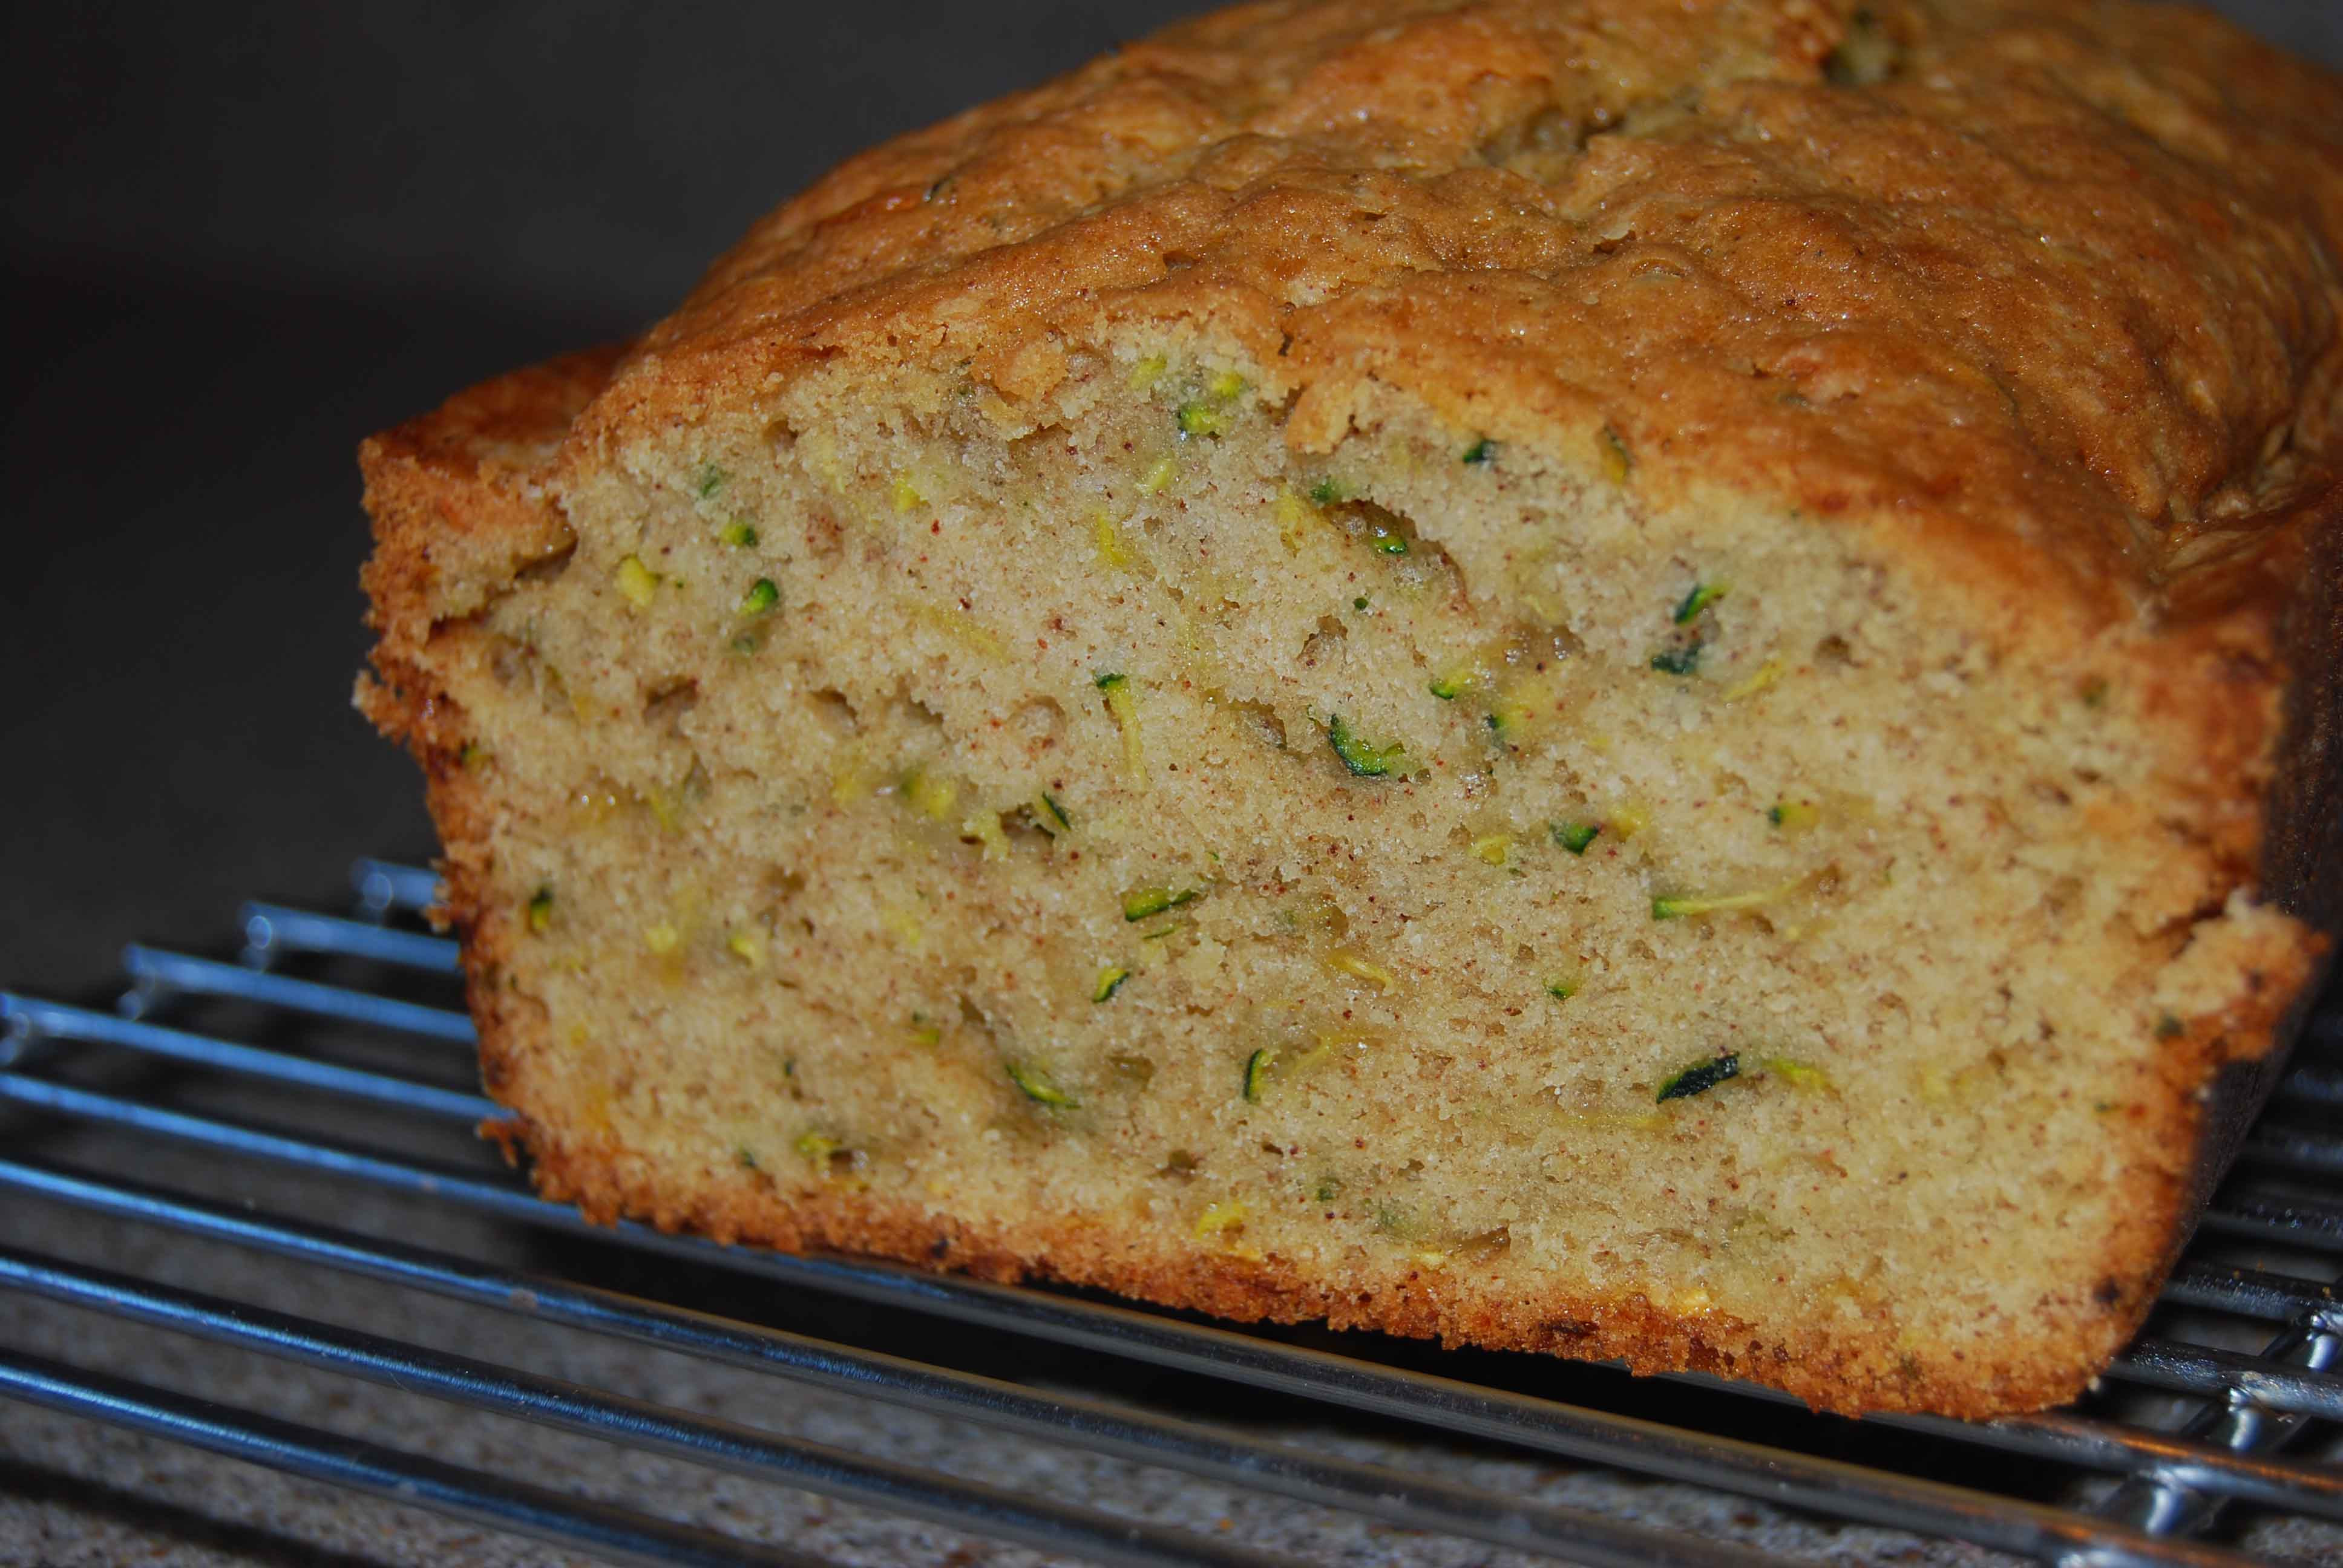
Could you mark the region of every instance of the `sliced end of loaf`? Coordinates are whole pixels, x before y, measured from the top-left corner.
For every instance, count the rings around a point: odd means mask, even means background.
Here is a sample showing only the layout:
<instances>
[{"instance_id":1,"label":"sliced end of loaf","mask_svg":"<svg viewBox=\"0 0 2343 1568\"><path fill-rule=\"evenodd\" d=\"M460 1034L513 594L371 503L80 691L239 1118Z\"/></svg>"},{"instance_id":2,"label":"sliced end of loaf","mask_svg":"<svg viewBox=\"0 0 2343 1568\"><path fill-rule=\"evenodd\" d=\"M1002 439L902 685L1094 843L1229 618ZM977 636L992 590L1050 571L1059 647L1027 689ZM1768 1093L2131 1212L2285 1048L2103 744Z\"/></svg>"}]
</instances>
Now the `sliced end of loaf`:
<instances>
[{"instance_id":1,"label":"sliced end of loaf","mask_svg":"<svg viewBox=\"0 0 2343 1568\"><path fill-rule=\"evenodd\" d=\"M1635 450L1596 423L1563 443L1507 440L1381 387L1303 443L1262 366L1209 340L1137 332L1071 357L1048 391L1014 407L977 381L806 376L776 405L688 427L556 473L372 455L377 517L459 516L475 588L435 598L378 568L378 722L414 743L431 773L493 1092L518 1111L549 1191L728 1237L1076 1281L1234 1316L1297 1318L1757 1379L1829 1408L1989 1413L2069 1398L2138 1322L2181 1224L2206 1085L2225 1060L2264 1053L2318 945L2248 887L2278 699L2265 634L2244 620L2177 633L2026 608L1907 532L1820 521L1732 491L1648 491ZM566 427L576 387L538 405Z\"/></svg>"}]
</instances>

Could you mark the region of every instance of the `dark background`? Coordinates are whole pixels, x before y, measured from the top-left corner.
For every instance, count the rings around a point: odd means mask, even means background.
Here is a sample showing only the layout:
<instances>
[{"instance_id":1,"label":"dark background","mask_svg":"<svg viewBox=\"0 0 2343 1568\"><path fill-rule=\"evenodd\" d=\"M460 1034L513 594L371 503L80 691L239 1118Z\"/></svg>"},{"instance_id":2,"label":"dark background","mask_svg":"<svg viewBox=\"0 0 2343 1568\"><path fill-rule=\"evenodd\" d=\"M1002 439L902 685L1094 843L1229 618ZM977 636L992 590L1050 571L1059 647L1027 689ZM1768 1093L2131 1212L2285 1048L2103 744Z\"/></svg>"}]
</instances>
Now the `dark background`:
<instances>
[{"instance_id":1,"label":"dark background","mask_svg":"<svg viewBox=\"0 0 2343 1568\"><path fill-rule=\"evenodd\" d=\"M216 946L244 895L334 900L351 856L430 852L413 771L347 706L365 646L355 574L367 545L352 452L360 437L516 364L633 332L663 312L749 221L847 153L1088 58L1184 8L1134 0L1105 4L554 5L187 7L25 5L0 25L0 102L8 116L5 297L10 322L0 569L0 984L68 996L102 982L126 938ZM2300 51L2343 63L2343 9L2320 0L2227 0L2222 8Z\"/></svg>"}]
</instances>

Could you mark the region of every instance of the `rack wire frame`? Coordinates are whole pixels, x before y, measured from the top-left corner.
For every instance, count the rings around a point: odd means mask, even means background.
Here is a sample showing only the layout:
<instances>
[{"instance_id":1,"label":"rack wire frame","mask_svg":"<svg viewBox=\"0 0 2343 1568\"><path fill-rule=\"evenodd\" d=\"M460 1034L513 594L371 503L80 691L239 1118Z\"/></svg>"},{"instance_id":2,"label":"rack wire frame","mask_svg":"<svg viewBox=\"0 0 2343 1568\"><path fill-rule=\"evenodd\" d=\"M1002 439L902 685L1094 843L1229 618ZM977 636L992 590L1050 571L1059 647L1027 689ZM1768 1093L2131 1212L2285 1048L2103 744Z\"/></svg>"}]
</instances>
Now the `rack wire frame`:
<instances>
[{"instance_id":1,"label":"rack wire frame","mask_svg":"<svg viewBox=\"0 0 2343 1568\"><path fill-rule=\"evenodd\" d=\"M80 1087L55 1070L83 1052L131 1052L239 1080L431 1118L458 1141L499 1111L488 1099L407 1077L160 1022L184 999L233 999L277 1016L360 1026L394 1041L470 1044L471 1022L460 1010L277 972L290 955L358 961L377 976L457 973L457 945L414 927L435 896L428 870L368 859L352 868L356 909L346 916L255 901L242 910L239 962L134 945L123 953L129 985L114 1013L0 992L0 1106L175 1141L218 1158L403 1193L474 1214L1242 1386L1291 1412L1356 1412L1433 1432L1718 1490L1829 1519L1965 1542L2066 1568L2246 1561L2201 1537L2239 1506L2343 1523L2343 1463L2285 1452L2343 1416L2343 1302L2334 1273L2343 1251L2343 1008L2314 1015L2277 1100L2198 1230L2199 1243L2244 1239L2318 1261L2314 1275L2272 1272L2190 1254L2165 1288L2165 1304L2268 1326L2258 1353L2179 1337L2142 1337L2108 1370L2109 1381L2186 1397L2190 1412L2168 1430L2071 1410L1973 1424L1925 1416L1865 1418L1897 1432L2113 1479L2088 1507L2066 1507L1549 1398L1086 1297L945 1276L868 1260L728 1248L628 1223L598 1228L511 1178L182 1110L157 1099ZM287 1267L326 1269L980 1424L1021 1440L1070 1445L1403 1526L1589 1563L1723 1567L1777 1562L1756 1550L1317 1452L1222 1422L1173 1417L1112 1398L1054 1392L632 1297L605 1288L36 1160L0 1157L0 1191L256 1251ZM1085 1503L1030 1496L18 1249L0 1247L0 1287L746 1475L1046 1551L1135 1568L1255 1568L1262 1554L1202 1533L1146 1523ZM626 1563L804 1568L805 1556L521 1483L0 1347L0 1393ZM1784 1395L1697 1376L1680 1379L1762 1401Z\"/></svg>"}]
</instances>

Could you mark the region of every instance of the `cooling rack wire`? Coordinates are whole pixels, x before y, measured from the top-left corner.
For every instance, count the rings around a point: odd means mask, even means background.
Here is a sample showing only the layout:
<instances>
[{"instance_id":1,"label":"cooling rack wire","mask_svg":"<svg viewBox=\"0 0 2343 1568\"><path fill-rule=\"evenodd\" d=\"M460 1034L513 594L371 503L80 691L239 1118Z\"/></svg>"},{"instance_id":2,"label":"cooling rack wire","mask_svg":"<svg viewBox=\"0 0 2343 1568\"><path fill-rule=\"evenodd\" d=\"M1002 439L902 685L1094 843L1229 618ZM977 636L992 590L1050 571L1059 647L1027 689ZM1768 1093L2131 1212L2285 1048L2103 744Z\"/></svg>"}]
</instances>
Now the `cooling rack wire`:
<instances>
[{"instance_id":1,"label":"cooling rack wire","mask_svg":"<svg viewBox=\"0 0 2343 1568\"><path fill-rule=\"evenodd\" d=\"M1816 1523L1877 1527L2070 1568L2246 1562L2247 1526L2278 1518L2343 1523L2338 1266L2343 1227L2343 1009L2322 1009L2147 1327L2080 1408L1994 1422L1817 1417L1768 1392L1701 1377L1658 1379L1308 1331L1244 1332L1070 1292L1002 1286L858 1260L729 1249L639 1226L593 1227L479 1154L474 1127L497 1109L463 1084L471 1025L460 1009L455 946L422 928L432 875L407 865L360 860L348 914L248 903L234 961L136 945L123 954L127 987L112 1010L0 993L0 1194L252 1253L269 1271L322 1271L722 1365L729 1376L771 1380L942 1416L1006 1442L1061 1446L1411 1531L1589 1564L1750 1564L1785 1561L1746 1543L1466 1483L1434 1467L1361 1459L1281 1436L1284 1422L1358 1423L1432 1442L1709 1489ZM1217 1533L1133 1517L1116 1500L1007 1487L198 1291L166 1280L0 1246L0 1289L281 1360L315 1377L352 1378L1082 1562L1231 1568L1278 1560ZM657 1497L608 1503L513 1476L15 1349L0 1332L0 1394L625 1563L799 1565L814 1557L663 1516ZM346 1188L400 1196L468 1237L485 1221L518 1237L526 1266L448 1244L428 1221L395 1235L362 1233L257 1202L138 1180L136 1159L93 1163L53 1157L95 1131L195 1156L251 1193ZM655 1282L676 1272L735 1281L731 1300L827 1301L830 1317L925 1324L881 1349L665 1302ZM1044 1384L970 1368L960 1346L1015 1343L1059 1374ZM222 1112L223 1091L259 1091L276 1120ZM404 1140L357 1142L348 1130L397 1124ZM1201 1393L1161 1406L1152 1379Z\"/></svg>"}]
</instances>

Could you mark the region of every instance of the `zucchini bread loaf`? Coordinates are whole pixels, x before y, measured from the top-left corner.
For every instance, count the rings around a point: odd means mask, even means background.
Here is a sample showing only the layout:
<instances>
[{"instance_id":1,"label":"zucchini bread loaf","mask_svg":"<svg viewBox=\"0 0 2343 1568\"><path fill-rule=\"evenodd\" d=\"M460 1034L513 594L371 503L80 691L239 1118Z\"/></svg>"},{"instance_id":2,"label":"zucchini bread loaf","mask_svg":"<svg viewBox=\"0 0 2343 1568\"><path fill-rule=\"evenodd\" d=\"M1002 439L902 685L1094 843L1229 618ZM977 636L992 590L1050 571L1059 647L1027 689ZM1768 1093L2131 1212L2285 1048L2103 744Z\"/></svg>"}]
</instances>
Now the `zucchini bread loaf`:
<instances>
[{"instance_id":1,"label":"zucchini bread loaf","mask_svg":"<svg viewBox=\"0 0 2343 1568\"><path fill-rule=\"evenodd\" d=\"M489 1087L551 1195L727 1239L1077 1282L1240 1318L1303 1319L1761 1380L1828 1408L2000 1412L2071 1397L2136 1327L2318 971L2338 886L2343 85L2188 8L2092 0L1333 0L1224 11L852 160L760 224L639 342L506 377L366 444L375 660L360 705L425 766Z\"/></svg>"}]
</instances>

